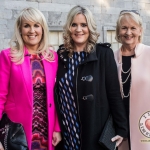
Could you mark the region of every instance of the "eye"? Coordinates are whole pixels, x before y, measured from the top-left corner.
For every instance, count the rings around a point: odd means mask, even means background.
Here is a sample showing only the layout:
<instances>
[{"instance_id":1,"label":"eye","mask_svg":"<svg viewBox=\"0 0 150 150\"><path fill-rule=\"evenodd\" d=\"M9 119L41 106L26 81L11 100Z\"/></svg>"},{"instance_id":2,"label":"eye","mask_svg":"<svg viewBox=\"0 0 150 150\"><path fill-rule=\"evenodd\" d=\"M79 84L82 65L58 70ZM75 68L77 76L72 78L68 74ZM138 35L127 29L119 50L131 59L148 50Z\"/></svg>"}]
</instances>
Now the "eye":
<instances>
[{"instance_id":1,"label":"eye","mask_svg":"<svg viewBox=\"0 0 150 150\"><path fill-rule=\"evenodd\" d=\"M86 27L88 25L86 23L82 23L81 25L82 27Z\"/></svg>"},{"instance_id":2,"label":"eye","mask_svg":"<svg viewBox=\"0 0 150 150\"><path fill-rule=\"evenodd\" d=\"M133 27L130 29L134 30L137 28Z\"/></svg>"},{"instance_id":3,"label":"eye","mask_svg":"<svg viewBox=\"0 0 150 150\"><path fill-rule=\"evenodd\" d=\"M74 23L73 22L71 26L74 27L77 25Z\"/></svg>"},{"instance_id":4,"label":"eye","mask_svg":"<svg viewBox=\"0 0 150 150\"><path fill-rule=\"evenodd\" d=\"M35 25L33 26L37 28L41 26L39 24L35 24Z\"/></svg>"},{"instance_id":5,"label":"eye","mask_svg":"<svg viewBox=\"0 0 150 150\"><path fill-rule=\"evenodd\" d=\"M29 24L25 24L24 27L27 28L29 27Z\"/></svg>"},{"instance_id":6,"label":"eye","mask_svg":"<svg viewBox=\"0 0 150 150\"><path fill-rule=\"evenodd\" d=\"M128 29L126 27L122 27L121 29Z\"/></svg>"}]
</instances>

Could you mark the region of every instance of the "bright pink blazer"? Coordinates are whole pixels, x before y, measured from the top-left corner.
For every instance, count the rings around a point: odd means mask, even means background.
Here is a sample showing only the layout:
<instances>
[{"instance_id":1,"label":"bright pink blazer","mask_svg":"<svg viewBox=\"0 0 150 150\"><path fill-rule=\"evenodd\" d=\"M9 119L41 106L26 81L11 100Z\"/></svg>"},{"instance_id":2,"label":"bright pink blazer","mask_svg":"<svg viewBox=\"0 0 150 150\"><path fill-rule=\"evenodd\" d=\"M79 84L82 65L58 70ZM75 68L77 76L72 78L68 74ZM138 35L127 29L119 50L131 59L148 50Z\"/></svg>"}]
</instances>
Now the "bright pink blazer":
<instances>
[{"instance_id":1,"label":"bright pink blazer","mask_svg":"<svg viewBox=\"0 0 150 150\"><path fill-rule=\"evenodd\" d=\"M23 63L18 65L14 64L16 63L11 62L9 55L10 51L10 48L5 50L1 51L0 56L0 119L2 116L3 112L6 112L10 119L14 122L20 123L23 125L26 135L29 148L30 150L31 148L32 124L33 99L32 75L31 71L30 60L29 56L26 56L27 52L27 50L25 50L25 58ZM57 55L54 51L55 56L55 60L51 62L49 62L46 60L42 60L44 68L46 80L47 98L48 123L48 139L49 149L47 150L54 150L54 147L52 145L52 137L53 131L60 131L60 129L56 112L54 101L54 92L53 92L55 81L58 63L57 60Z\"/></svg>"}]
</instances>

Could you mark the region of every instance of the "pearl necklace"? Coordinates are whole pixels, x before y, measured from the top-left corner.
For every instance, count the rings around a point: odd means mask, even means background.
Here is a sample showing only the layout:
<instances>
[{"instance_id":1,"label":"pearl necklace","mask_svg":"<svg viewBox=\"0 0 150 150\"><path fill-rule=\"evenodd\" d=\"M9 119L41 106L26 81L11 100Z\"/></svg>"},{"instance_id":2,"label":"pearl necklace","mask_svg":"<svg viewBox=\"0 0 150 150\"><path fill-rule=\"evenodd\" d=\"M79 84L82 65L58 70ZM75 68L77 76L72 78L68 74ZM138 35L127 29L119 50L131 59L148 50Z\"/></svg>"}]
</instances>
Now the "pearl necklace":
<instances>
[{"instance_id":1,"label":"pearl necklace","mask_svg":"<svg viewBox=\"0 0 150 150\"><path fill-rule=\"evenodd\" d=\"M123 98L125 98L129 97L130 93L131 84L131 80L130 79L130 84L129 91L127 95L124 94L123 88L123 84L125 84L128 80L131 74L131 68L130 66L129 70L125 71L127 72L123 71L123 69L120 71L125 74L129 73L125 81L123 83L122 80L122 75L121 78L121 82L122 90L121 91Z\"/></svg>"}]
</instances>

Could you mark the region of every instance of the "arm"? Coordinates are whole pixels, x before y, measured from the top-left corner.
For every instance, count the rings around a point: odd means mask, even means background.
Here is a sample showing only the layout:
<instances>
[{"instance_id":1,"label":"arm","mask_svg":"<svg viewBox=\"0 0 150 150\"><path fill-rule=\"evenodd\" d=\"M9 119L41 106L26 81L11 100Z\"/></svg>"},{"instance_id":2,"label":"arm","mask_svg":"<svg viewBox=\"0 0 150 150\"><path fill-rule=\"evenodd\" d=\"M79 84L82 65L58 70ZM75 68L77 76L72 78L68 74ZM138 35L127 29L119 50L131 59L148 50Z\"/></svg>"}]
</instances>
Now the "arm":
<instances>
[{"instance_id":1,"label":"arm","mask_svg":"<svg viewBox=\"0 0 150 150\"><path fill-rule=\"evenodd\" d=\"M61 139L60 126L58 121L58 117L56 111L55 113L55 123L53 135L52 144L55 146L60 142L62 138ZM56 66L58 70L58 58L57 53L53 53L55 54L55 59L57 66Z\"/></svg>"},{"instance_id":2,"label":"arm","mask_svg":"<svg viewBox=\"0 0 150 150\"><path fill-rule=\"evenodd\" d=\"M123 138L121 137L127 137L127 121L125 111L123 104L123 102L121 96L119 83L118 78L116 63L115 62L113 53L111 49L108 49L106 53L106 61L105 59L106 67L106 87L107 95L109 103L111 113L113 117L114 122L116 130L117 137L116 135L112 140L113 141L118 140L117 145L118 146L121 142Z\"/></svg>"},{"instance_id":3,"label":"arm","mask_svg":"<svg viewBox=\"0 0 150 150\"><path fill-rule=\"evenodd\" d=\"M1 83L0 88L0 117L1 119L4 108L5 103L7 100L7 96L9 91L9 87L10 73L11 63L9 55L9 51L7 50L5 50L1 52L0 55L0 85Z\"/></svg>"}]
</instances>

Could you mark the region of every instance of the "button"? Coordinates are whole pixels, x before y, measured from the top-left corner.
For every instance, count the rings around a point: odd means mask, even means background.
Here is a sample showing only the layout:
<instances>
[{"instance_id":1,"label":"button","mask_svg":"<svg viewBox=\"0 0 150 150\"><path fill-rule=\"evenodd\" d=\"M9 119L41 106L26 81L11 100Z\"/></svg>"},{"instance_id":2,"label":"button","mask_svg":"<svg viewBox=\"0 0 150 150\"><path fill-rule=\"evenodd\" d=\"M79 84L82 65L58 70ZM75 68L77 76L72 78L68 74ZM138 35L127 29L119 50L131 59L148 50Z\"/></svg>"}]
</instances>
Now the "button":
<instances>
[{"instance_id":1,"label":"button","mask_svg":"<svg viewBox=\"0 0 150 150\"><path fill-rule=\"evenodd\" d=\"M53 105L50 103L49 106L50 107Z\"/></svg>"}]
</instances>

